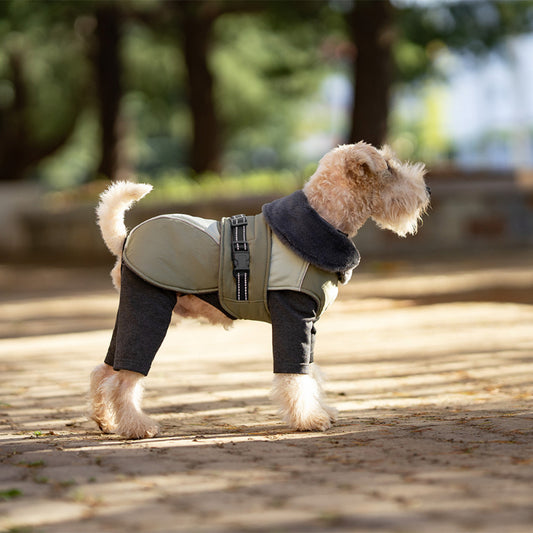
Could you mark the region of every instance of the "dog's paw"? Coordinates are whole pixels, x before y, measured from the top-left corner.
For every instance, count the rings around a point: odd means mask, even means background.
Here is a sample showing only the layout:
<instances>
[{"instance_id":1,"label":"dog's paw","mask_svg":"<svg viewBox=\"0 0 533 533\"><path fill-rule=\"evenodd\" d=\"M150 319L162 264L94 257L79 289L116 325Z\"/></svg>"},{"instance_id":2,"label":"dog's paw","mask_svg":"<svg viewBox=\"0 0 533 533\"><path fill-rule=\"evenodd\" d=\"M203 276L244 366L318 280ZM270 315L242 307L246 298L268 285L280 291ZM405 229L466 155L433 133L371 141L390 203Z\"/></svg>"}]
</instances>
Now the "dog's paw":
<instances>
[{"instance_id":1,"label":"dog's paw","mask_svg":"<svg viewBox=\"0 0 533 533\"><path fill-rule=\"evenodd\" d=\"M106 434L113 433L116 426L113 415L106 407L106 406L101 403L99 404L94 404L90 405L87 413L87 417L95 422L98 426L101 431Z\"/></svg>"},{"instance_id":2,"label":"dog's paw","mask_svg":"<svg viewBox=\"0 0 533 533\"><path fill-rule=\"evenodd\" d=\"M156 424L145 428L140 428L136 430L129 428L125 431L120 433L121 436L127 439L141 439L152 438L156 436L159 432L159 426Z\"/></svg>"},{"instance_id":3,"label":"dog's paw","mask_svg":"<svg viewBox=\"0 0 533 533\"><path fill-rule=\"evenodd\" d=\"M335 407L322 403L321 402L321 406L324 410L329 416L331 422L336 422L338 419L338 411Z\"/></svg>"},{"instance_id":4,"label":"dog's paw","mask_svg":"<svg viewBox=\"0 0 533 533\"><path fill-rule=\"evenodd\" d=\"M127 423L119 424L116 428L114 432L128 439L141 439L154 437L159 433L160 427L155 421L146 416L140 416L133 420L130 419Z\"/></svg>"},{"instance_id":5,"label":"dog's paw","mask_svg":"<svg viewBox=\"0 0 533 533\"><path fill-rule=\"evenodd\" d=\"M102 433L106 434L110 434L114 432L114 426L108 425L103 423L99 423L97 422L99 428Z\"/></svg>"},{"instance_id":6,"label":"dog's paw","mask_svg":"<svg viewBox=\"0 0 533 533\"><path fill-rule=\"evenodd\" d=\"M333 421L330 415L327 411L320 409L315 412L311 413L304 417L300 416L296 419L288 420L289 426L293 429L299 431L325 431L331 427Z\"/></svg>"},{"instance_id":7,"label":"dog's paw","mask_svg":"<svg viewBox=\"0 0 533 533\"><path fill-rule=\"evenodd\" d=\"M98 416L93 413L89 413L89 418L93 420L98 426L98 427L102 433L107 434L114 433L116 427L114 421L110 419Z\"/></svg>"}]
</instances>

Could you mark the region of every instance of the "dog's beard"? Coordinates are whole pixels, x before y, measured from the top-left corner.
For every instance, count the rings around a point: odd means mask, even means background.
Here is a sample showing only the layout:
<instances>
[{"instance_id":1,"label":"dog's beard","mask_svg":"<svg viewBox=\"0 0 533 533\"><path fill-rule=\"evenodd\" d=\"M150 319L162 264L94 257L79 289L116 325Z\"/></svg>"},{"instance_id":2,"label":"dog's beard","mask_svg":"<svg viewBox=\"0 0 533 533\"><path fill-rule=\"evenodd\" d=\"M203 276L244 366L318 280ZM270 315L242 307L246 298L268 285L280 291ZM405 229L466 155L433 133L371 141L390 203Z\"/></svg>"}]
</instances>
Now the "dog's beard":
<instances>
[{"instance_id":1,"label":"dog's beard","mask_svg":"<svg viewBox=\"0 0 533 533\"><path fill-rule=\"evenodd\" d=\"M402 237L416 234L423 215L426 211L429 205L429 198L423 180L416 184L405 184L392 190L390 194L382 197L379 205L379 209L375 209L371 217L377 224L381 228L390 230Z\"/></svg>"},{"instance_id":2,"label":"dog's beard","mask_svg":"<svg viewBox=\"0 0 533 533\"><path fill-rule=\"evenodd\" d=\"M372 218L380 228L387 229L392 231L401 237L405 237L410 234L413 235L417 233L419 225L422 221L422 215L426 212L427 202L413 210L407 210L408 206L404 202L394 201L390 204L388 213L382 214L378 216L372 214Z\"/></svg>"},{"instance_id":3,"label":"dog's beard","mask_svg":"<svg viewBox=\"0 0 533 533\"><path fill-rule=\"evenodd\" d=\"M375 218L374 219L378 226L383 229L387 229L392 231L401 237L405 237L410 234L413 235L417 233L419 224L422 220L421 211L414 216L415 217L407 218L407 217L394 220L379 220Z\"/></svg>"}]
</instances>

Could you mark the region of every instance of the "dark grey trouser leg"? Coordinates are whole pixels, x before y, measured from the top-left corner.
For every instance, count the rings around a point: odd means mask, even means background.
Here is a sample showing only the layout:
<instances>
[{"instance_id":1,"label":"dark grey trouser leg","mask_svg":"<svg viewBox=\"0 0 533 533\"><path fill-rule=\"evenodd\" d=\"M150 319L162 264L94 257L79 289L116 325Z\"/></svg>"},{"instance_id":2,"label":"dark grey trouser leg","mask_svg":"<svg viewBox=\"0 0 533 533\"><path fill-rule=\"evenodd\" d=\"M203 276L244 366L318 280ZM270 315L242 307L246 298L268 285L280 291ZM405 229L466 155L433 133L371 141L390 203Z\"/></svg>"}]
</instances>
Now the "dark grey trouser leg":
<instances>
[{"instance_id":1,"label":"dark grey trouser leg","mask_svg":"<svg viewBox=\"0 0 533 533\"><path fill-rule=\"evenodd\" d=\"M316 331L314 325L317 319L316 314L317 305L314 299L305 294L292 291L279 290L281 291L268 291L268 304L271 315L274 368L274 373L309 374L309 364L313 362L313 354Z\"/></svg>"},{"instance_id":2,"label":"dark grey trouser leg","mask_svg":"<svg viewBox=\"0 0 533 533\"><path fill-rule=\"evenodd\" d=\"M147 376L154 358L166 335L171 319L172 313L177 297L175 292L157 287L143 280L123 265L120 299L115 325L110 345L105 362L116 370L130 370Z\"/></svg>"}]
</instances>

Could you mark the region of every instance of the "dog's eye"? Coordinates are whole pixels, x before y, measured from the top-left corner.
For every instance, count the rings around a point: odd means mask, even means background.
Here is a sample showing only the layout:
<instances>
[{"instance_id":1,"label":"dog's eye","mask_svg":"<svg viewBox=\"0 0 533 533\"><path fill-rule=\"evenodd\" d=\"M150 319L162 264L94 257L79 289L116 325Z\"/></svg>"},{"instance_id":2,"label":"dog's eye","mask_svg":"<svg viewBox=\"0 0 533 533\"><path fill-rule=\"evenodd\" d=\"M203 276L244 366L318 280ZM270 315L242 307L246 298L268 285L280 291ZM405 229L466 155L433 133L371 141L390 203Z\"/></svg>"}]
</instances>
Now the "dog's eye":
<instances>
[{"instance_id":1,"label":"dog's eye","mask_svg":"<svg viewBox=\"0 0 533 533\"><path fill-rule=\"evenodd\" d=\"M388 172L392 173L392 169L388 161L386 162L387 164L387 168Z\"/></svg>"}]
</instances>

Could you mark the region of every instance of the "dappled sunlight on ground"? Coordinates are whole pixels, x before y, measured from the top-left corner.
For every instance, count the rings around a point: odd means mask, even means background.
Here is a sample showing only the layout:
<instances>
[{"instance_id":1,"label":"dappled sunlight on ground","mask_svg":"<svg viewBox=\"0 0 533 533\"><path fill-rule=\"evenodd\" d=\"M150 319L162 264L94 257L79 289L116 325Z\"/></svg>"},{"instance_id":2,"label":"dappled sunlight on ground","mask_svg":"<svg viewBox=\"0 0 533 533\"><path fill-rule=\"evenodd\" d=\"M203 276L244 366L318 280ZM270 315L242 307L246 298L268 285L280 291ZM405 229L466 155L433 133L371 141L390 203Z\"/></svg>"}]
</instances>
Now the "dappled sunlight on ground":
<instances>
[{"instance_id":1,"label":"dappled sunlight on ground","mask_svg":"<svg viewBox=\"0 0 533 533\"><path fill-rule=\"evenodd\" d=\"M40 532L145 531L389 531L408 532L530 531L532 521L531 488L533 481L533 253L523 253L504 259L450 259L442 263L386 263L365 265L318 324L316 359L326 373L328 398L340 411L339 421L326 433L293 433L280 422L267 397L271 378L270 328L265 323L239 322L230 332L188 321L171 328L147 382L145 408L163 427L158 438L134 442L101 433L83 416L88 373L103 357L110 337L117 299L102 271L47 271L48 285L25 284L13 269L0 268L0 349L0 529L28 527Z\"/></svg>"}]
</instances>

